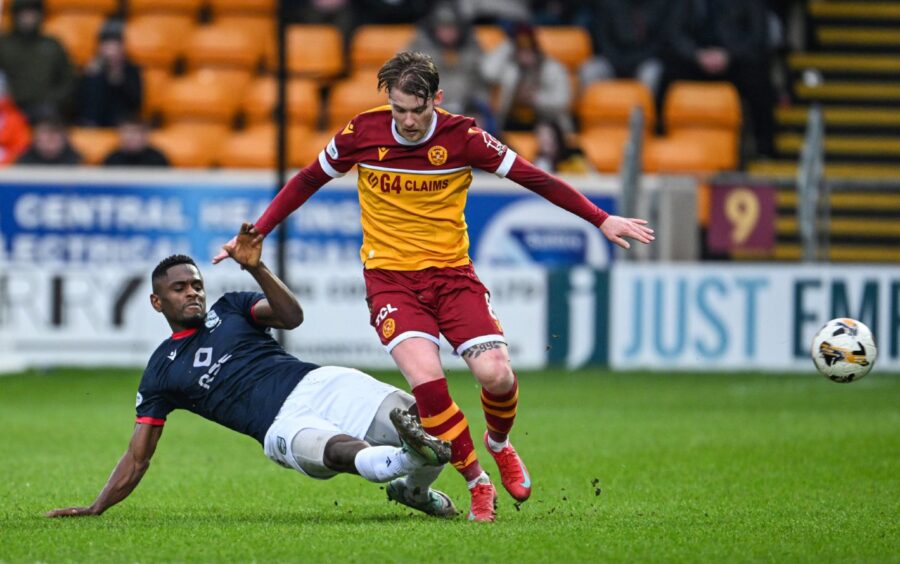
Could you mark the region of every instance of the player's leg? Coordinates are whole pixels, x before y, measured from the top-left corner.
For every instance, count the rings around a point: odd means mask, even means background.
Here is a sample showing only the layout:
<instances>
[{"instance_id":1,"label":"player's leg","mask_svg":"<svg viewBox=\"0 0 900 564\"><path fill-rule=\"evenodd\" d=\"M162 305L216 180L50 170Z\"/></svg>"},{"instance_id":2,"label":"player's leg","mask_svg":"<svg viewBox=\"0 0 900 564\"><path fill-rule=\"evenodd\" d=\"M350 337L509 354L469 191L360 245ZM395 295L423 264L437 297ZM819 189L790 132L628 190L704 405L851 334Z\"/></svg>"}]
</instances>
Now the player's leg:
<instances>
[{"instance_id":1,"label":"player's leg","mask_svg":"<svg viewBox=\"0 0 900 564\"><path fill-rule=\"evenodd\" d=\"M488 291L478 279L471 267L453 270L454 277L448 276L441 302L439 319L441 330L458 354L463 358L482 387L481 396L482 406L488 429L484 437L485 443L498 465L503 485L514 498L520 501L528 499L531 489L531 480L526 468L508 439L518 408L518 382L510 364L508 351L500 322L490 306L490 297Z\"/></svg>"},{"instance_id":2,"label":"player's leg","mask_svg":"<svg viewBox=\"0 0 900 564\"><path fill-rule=\"evenodd\" d=\"M434 516L443 517L454 517L459 513L448 495L430 487L444 468L440 466L424 466L388 483L386 490L388 499ZM414 398L408 393L398 390L385 398L381 405L366 434L366 441L373 445L401 445L401 437L390 414L399 412L410 414L417 414ZM402 423L407 426L419 426L417 415L412 415L412 420Z\"/></svg>"}]
</instances>

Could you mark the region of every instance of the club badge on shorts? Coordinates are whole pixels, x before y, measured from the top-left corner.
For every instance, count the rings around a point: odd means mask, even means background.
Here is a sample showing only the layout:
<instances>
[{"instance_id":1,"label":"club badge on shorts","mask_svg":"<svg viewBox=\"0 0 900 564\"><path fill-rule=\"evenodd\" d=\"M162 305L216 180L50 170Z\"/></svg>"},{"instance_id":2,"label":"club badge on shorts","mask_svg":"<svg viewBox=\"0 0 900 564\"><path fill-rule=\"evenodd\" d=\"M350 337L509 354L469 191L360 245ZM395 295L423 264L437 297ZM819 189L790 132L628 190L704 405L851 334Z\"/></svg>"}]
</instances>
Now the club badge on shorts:
<instances>
[{"instance_id":1,"label":"club badge on shorts","mask_svg":"<svg viewBox=\"0 0 900 564\"><path fill-rule=\"evenodd\" d=\"M382 334L385 339L389 339L394 333L396 328L394 319L389 318L384 321L382 328Z\"/></svg>"},{"instance_id":2,"label":"club badge on shorts","mask_svg":"<svg viewBox=\"0 0 900 564\"><path fill-rule=\"evenodd\" d=\"M428 158L430 163L435 166L439 166L444 164L447 160L448 155L447 150L442 146L436 145L429 148L428 153Z\"/></svg>"}]
</instances>

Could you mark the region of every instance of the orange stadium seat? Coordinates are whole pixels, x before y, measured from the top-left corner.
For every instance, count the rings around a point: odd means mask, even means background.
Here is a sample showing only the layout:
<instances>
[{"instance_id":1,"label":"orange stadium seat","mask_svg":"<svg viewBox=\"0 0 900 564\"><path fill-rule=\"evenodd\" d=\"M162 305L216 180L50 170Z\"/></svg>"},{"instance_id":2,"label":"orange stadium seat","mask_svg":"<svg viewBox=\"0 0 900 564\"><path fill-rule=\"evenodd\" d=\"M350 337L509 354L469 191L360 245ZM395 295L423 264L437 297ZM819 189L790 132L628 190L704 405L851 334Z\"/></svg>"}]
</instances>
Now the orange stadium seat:
<instances>
[{"instance_id":1,"label":"orange stadium seat","mask_svg":"<svg viewBox=\"0 0 900 564\"><path fill-rule=\"evenodd\" d=\"M245 69L249 71L256 71L264 52L264 45L258 41L255 34L252 30L229 24L225 25L212 24L194 28L184 45L185 58L189 69L193 69L201 67L220 67Z\"/></svg>"},{"instance_id":2,"label":"orange stadium seat","mask_svg":"<svg viewBox=\"0 0 900 564\"><path fill-rule=\"evenodd\" d=\"M70 141L73 146L84 158L84 164L91 165L97 165L101 164L108 154L114 150L118 145L118 134L116 128L96 128L74 127L69 129L69 135Z\"/></svg>"},{"instance_id":3,"label":"orange stadium seat","mask_svg":"<svg viewBox=\"0 0 900 564\"><path fill-rule=\"evenodd\" d=\"M595 127L583 132L580 136L581 147L588 159L599 172L606 173L618 172L621 166L624 153L624 149L628 139L629 132L627 128L615 127Z\"/></svg>"},{"instance_id":4,"label":"orange stadium seat","mask_svg":"<svg viewBox=\"0 0 900 564\"><path fill-rule=\"evenodd\" d=\"M708 127L737 130L741 125L741 112L740 99L736 89L730 82L699 82L677 81L670 86L665 98L663 111L667 130L686 128Z\"/></svg>"},{"instance_id":5,"label":"orange stadium seat","mask_svg":"<svg viewBox=\"0 0 900 564\"><path fill-rule=\"evenodd\" d=\"M528 132L504 132L502 136L507 145L511 147L515 152L527 160L533 161L537 154L538 146L538 142L534 133Z\"/></svg>"},{"instance_id":6,"label":"orange stadium seat","mask_svg":"<svg viewBox=\"0 0 900 564\"><path fill-rule=\"evenodd\" d=\"M291 124L301 124L313 127L317 125L320 109L319 90L315 82L308 79L295 78L288 81L286 95L286 112ZM253 124L271 121L276 103L277 93L277 85L273 76L261 76L253 81L247 90L242 103L242 107L247 122Z\"/></svg>"},{"instance_id":7,"label":"orange stadium seat","mask_svg":"<svg viewBox=\"0 0 900 564\"><path fill-rule=\"evenodd\" d=\"M351 64L354 72L364 69L377 69L387 60L406 48L412 41L416 28L410 24L400 24L398 25L363 25L356 29L351 41Z\"/></svg>"},{"instance_id":8,"label":"orange stadium seat","mask_svg":"<svg viewBox=\"0 0 900 564\"><path fill-rule=\"evenodd\" d=\"M127 23L125 30L125 39L126 51L131 59L140 66L163 67L170 69L174 63L182 54L185 41L195 25L194 19L190 16L182 14L147 14L131 18Z\"/></svg>"},{"instance_id":9,"label":"orange stadium seat","mask_svg":"<svg viewBox=\"0 0 900 564\"><path fill-rule=\"evenodd\" d=\"M478 43L484 53L490 52L506 40L507 36L506 32L499 26L493 25L479 25L474 27L474 32Z\"/></svg>"},{"instance_id":10,"label":"orange stadium seat","mask_svg":"<svg viewBox=\"0 0 900 564\"><path fill-rule=\"evenodd\" d=\"M377 79L373 73L362 73L336 83L331 90L327 105L328 128L332 130L344 127L348 121L357 114L373 108L386 105L387 101L385 94L377 90Z\"/></svg>"},{"instance_id":11,"label":"orange stadium seat","mask_svg":"<svg viewBox=\"0 0 900 564\"><path fill-rule=\"evenodd\" d=\"M119 7L119 0L45 0L45 9L48 16L53 16L62 13L70 13L74 12L89 13L95 13L104 16L108 16L118 11Z\"/></svg>"},{"instance_id":12,"label":"orange stadium seat","mask_svg":"<svg viewBox=\"0 0 900 564\"><path fill-rule=\"evenodd\" d=\"M646 172L679 174L688 174L711 173L720 169L718 164L721 159L707 143L694 140L687 140L674 137L661 138L648 140L644 149L644 168Z\"/></svg>"},{"instance_id":13,"label":"orange stadium seat","mask_svg":"<svg viewBox=\"0 0 900 564\"><path fill-rule=\"evenodd\" d=\"M97 39L97 34L105 18L100 12L66 12L50 17L44 26L44 30L47 34L55 37L63 44L74 64L81 68L96 55Z\"/></svg>"},{"instance_id":14,"label":"orange stadium seat","mask_svg":"<svg viewBox=\"0 0 900 564\"><path fill-rule=\"evenodd\" d=\"M149 117L161 110L163 98L170 82L172 77L168 70L161 68L155 68L150 67L142 69L142 77L144 97L143 102L143 112L145 117Z\"/></svg>"},{"instance_id":15,"label":"orange stadium seat","mask_svg":"<svg viewBox=\"0 0 900 564\"><path fill-rule=\"evenodd\" d=\"M128 0L128 6L129 14L132 16L151 13L176 14L188 15L196 19L206 0Z\"/></svg>"},{"instance_id":16,"label":"orange stadium seat","mask_svg":"<svg viewBox=\"0 0 900 564\"><path fill-rule=\"evenodd\" d=\"M536 28L537 39L542 50L550 56L556 59L568 68L569 72L575 72L583 62L589 59L592 54L592 46L590 36L585 28L574 26L544 26Z\"/></svg>"},{"instance_id":17,"label":"orange stadium seat","mask_svg":"<svg viewBox=\"0 0 900 564\"><path fill-rule=\"evenodd\" d=\"M288 71L292 74L316 79L329 80L344 72L344 59L343 38L339 29L329 25L315 25L298 24L289 26L287 33L287 61ZM271 70L275 70L277 65L277 53L273 35L273 40L267 42L266 67Z\"/></svg>"},{"instance_id":18,"label":"orange stadium seat","mask_svg":"<svg viewBox=\"0 0 900 564\"><path fill-rule=\"evenodd\" d=\"M277 0L206 0L212 15L217 16L227 14L263 14L271 17L275 15L277 4Z\"/></svg>"},{"instance_id":19,"label":"orange stadium seat","mask_svg":"<svg viewBox=\"0 0 900 564\"><path fill-rule=\"evenodd\" d=\"M271 50L270 45L274 45L276 29L276 22L273 17L266 15L250 15L226 13L216 17L212 22L217 25L238 27L248 32L252 33L255 39L259 44L259 48L268 56Z\"/></svg>"},{"instance_id":20,"label":"orange stadium seat","mask_svg":"<svg viewBox=\"0 0 900 564\"><path fill-rule=\"evenodd\" d=\"M578 104L578 113L582 129L588 129L599 126L607 127L614 126L627 128L632 110L636 106L643 108L645 128L649 130L655 126L655 109L652 92L641 82L632 80L612 80L597 82L590 84L583 93Z\"/></svg>"},{"instance_id":21,"label":"orange stadium seat","mask_svg":"<svg viewBox=\"0 0 900 564\"><path fill-rule=\"evenodd\" d=\"M235 117L241 100L251 77L248 72L203 68L173 79L163 97L161 107L164 120L168 123L183 121L204 121L230 125Z\"/></svg>"},{"instance_id":22,"label":"orange stadium seat","mask_svg":"<svg viewBox=\"0 0 900 564\"><path fill-rule=\"evenodd\" d=\"M179 123L152 132L150 136L151 143L158 148L166 155L173 166L182 167L204 168L211 166L215 163L221 142L228 137L229 130L226 126L218 124L188 123Z\"/></svg>"},{"instance_id":23,"label":"orange stadium seat","mask_svg":"<svg viewBox=\"0 0 900 564\"><path fill-rule=\"evenodd\" d=\"M222 143L217 160L219 166L231 168L273 168L276 164L276 127L271 123L255 125L242 131L235 132ZM304 125L292 125L288 131L288 167L301 167L306 165L305 156L309 153L303 146L316 136L313 131Z\"/></svg>"}]
</instances>

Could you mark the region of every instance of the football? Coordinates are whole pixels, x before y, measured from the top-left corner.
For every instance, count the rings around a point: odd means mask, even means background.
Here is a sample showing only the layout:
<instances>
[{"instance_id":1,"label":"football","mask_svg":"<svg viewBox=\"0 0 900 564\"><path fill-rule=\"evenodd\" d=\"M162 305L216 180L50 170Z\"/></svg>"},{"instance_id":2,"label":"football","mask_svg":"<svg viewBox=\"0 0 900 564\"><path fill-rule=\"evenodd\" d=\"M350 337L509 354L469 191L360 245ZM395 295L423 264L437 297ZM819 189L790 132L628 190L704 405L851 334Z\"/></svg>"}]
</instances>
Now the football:
<instances>
[{"instance_id":1,"label":"football","mask_svg":"<svg viewBox=\"0 0 900 564\"><path fill-rule=\"evenodd\" d=\"M830 321L818 331L813 341L811 353L814 362L819 372L834 382L847 383L860 379L870 372L874 365L877 355L877 349L872 332L865 324L851 318L838 318Z\"/></svg>"}]
</instances>

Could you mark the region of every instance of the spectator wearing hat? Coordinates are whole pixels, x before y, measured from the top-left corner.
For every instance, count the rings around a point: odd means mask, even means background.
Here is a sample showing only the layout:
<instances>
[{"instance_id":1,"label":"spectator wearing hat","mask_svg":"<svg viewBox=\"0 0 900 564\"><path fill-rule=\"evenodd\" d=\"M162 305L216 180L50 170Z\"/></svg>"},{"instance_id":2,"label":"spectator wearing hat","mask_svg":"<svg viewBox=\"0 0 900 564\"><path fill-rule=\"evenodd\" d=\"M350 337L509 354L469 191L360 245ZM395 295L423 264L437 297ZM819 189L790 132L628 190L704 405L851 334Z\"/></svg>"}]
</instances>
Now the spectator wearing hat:
<instances>
[{"instance_id":1,"label":"spectator wearing hat","mask_svg":"<svg viewBox=\"0 0 900 564\"><path fill-rule=\"evenodd\" d=\"M40 113L49 111L57 113L69 111L76 84L76 74L65 49L55 38L42 34L43 6L42 0L14 0L12 6L13 23L11 31L0 36L0 69L6 73L10 89L17 106L23 110L30 120L34 120Z\"/></svg>"},{"instance_id":2,"label":"spectator wearing hat","mask_svg":"<svg viewBox=\"0 0 900 564\"><path fill-rule=\"evenodd\" d=\"M515 24L511 29L509 38L485 56L481 66L483 76L489 84L498 89L494 99L494 114L499 129L514 131L531 130L539 120L555 121L566 133L574 130L569 110L572 94L567 70L560 62L548 56L540 49L533 26L526 24Z\"/></svg>"},{"instance_id":3,"label":"spectator wearing hat","mask_svg":"<svg viewBox=\"0 0 900 564\"><path fill-rule=\"evenodd\" d=\"M76 151L70 144L65 123L57 114L48 113L37 117L34 124L32 144L27 151L20 156L16 163L24 165L79 165L83 159L81 154Z\"/></svg>"},{"instance_id":4,"label":"spectator wearing hat","mask_svg":"<svg viewBox=\"0 0 900 564\"><path fill-rule=\"evenodd\" d=\"M169 166L169 161L163 153L149 143L148 130L146 123L137 116L132 116L121 122L118 128L119 138L119 146L105 158L103 165L108 166L131 166L164 167Z\"/></svg>"},{"instance_id":5,"label":"spectator wearing hat","mask_svg":"<svg viewBox=\"0 0 900 564\"><path fill-rule=\"evenodd\" d=\"M126 57L123 37L124 25L120 19L109 19L103 25L99 33L97 55L85 68L79 90L79 106L77 116L78 123L92 127L114 127L130 116L140 112L143 98L141 69Z\"/></svg>"},{"instance_id":6,"label":"spectator wearing hat","mask_svg":"<svg viewBox=\"0 0 900 564\"><path fill-rule=\"evenodd\" d=\"M29 147L31 140L30 128L26 118L16 105L8 90L5 74L0 70L0 165L7 164L13 162Z\"/></svg>"}]
</instances>

